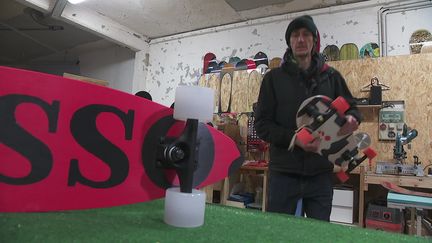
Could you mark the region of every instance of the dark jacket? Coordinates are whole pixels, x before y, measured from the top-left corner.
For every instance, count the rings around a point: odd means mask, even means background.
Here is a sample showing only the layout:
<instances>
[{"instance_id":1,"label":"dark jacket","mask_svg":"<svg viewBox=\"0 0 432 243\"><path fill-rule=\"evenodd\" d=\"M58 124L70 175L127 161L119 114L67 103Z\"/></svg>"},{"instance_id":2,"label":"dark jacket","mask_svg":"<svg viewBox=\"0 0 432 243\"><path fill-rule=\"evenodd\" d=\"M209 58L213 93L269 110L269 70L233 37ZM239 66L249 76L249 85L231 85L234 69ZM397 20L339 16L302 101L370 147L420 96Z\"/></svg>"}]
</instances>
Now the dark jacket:
<instances>
[{"instance_id":1,"label":"dark jacket","mask_svg":"<svg viewBox=\"0 0 432 243\"><path fill-rule=\"evenodd\" d=\"M339 96L343 96L351 105L350 110L346 113L353 115L360 122L361 116L355 105L352 95L348 88L344 79L338 71L333 68L326 65L322 56L314 54L310 68L306 71L302 71L289 55L285 55L284 62L281 67L271 70L264 76L260 91L256 111L255 126L257 134L260 138L270 143L270 169L277 171L309 176L333 170L333 164L323 157L315 153L306 152L297 146L290 152L288 148L296 129L296 114L299 107L304 100L315 95L324 95L334 99Z\"/></svg>"}]
</instances>

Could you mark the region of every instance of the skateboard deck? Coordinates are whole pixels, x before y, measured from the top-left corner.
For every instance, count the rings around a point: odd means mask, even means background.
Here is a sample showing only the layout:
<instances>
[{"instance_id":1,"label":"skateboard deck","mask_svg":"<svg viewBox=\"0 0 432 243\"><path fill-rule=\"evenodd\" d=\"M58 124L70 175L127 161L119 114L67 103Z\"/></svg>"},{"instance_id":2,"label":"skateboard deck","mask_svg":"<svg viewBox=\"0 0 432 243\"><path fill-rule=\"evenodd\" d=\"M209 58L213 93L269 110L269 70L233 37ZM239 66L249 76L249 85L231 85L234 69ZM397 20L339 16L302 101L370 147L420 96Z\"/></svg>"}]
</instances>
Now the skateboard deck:
<instances>
[{"instance_id":1,"label":"skateboard deck","mask_svg":"<svg viewBox=\"0 0 432 243\"><path fill-rule=\"evenodd\" d=\"M329 45L324 48L323 53L325 55L326 61L338 61L339 59L339 48L335 45Z\"/></svg>"},{"instance_id":2,"label":"skateboard deck","mask_svg":"<svg viewBox=\"0 0 432 243\"><path fill-rule=\"evenodd\" d=\"M235 70L247 70L248 68L247 59L243 59L241 60L235 64Z\"/></svg>"},{"instance_id":3,"label":"skateboard deck","mask_svg":"<svg viewBox=\"0 0 432 243\"><path fill-rule=\"evenodd\" d=\"M353 134L339 135L339 131L346 121L344 113L349 109L349 105L344 98L340 97L334 100L322 95L307 98L301 105L297 113L296 123L299 128L296 135L300 142L306 144L318 138L320 139L320 145L318 149L318 153L323 156L336 165L341 167L342 171L337 175L342 182L349 178L345 173L351 171L367 158L371 159L377 155L372 149L367 146L363 146L363 136L354 136ZM363 150L364 156L358 159L359 150Z\"/></svg>"},{"instance_id":4,"label":"skateboard deck","mask_svg":"<svg viewBox=\"0 0 432 243\"><path fill-rule=\"evenodd\" d=\"M264 64L264 65L268 66L269 64L268 56L263 52L259 51L261 52L256 53L253 58L257 67L260 65Z\"/></svg>"},{"instance_id":5,"label":"skateboard deck","mask_svg":"<svg viewBox=\"0 0 432 243\"><path fill-rule=\"evenodd\" d=\"M247 111L248 107L248 101L247 99L248 91L246 87L248 87L249 74L250 70L241 70L243 71L238 71L234 72L232 79L231 105L231 109L230 112L238 113L239 112L243 112Z\"/></svg>"},{"instance_id":6,"label":"skateboard deck","mask_svg":"<svg viewBox=\"0 0 432 243\"><path fill-rule=\"evenodd\" d=\"M353 43L349 43L342 45L342 47L340 49L340 60L354 60L359 58L359 51L357 45Z\"/></svg>"},{"instance_id":7,"label":"skateboard deck","mask_svg":"<svg viewBox=\"0 0 432 243\"><path fill-rule=\"evenodd\" d=\"M233 64L235 67L236 63L237 63L241 61L241 60L240 58L236 56L232 56L231 58L230 56L228 63Z\"/></svg>"},{"instance_id":8,"label":"skateboard deck","mask_svg":"<svg viewBox=\"0 0 432 243\"><path fill-rule=\"evenodd\" d=\"M257 66L254 60L249 59L245 59L247 60L245 61L247 65L247 69L256 69L257 67Z\"/></svg>"},{"instance_id":9,"label":"skateboard deck","mask_svg":"<svg viewBox=\"0 0 432 243\"><path fill-rule=\"evenodd\" d=\"M215 58L214 60L212 60L208 63L208 67L207 68L206 73L216 73L221 72L221 68L222 69L219 65L219 64Z\"/></svg>"},{"instance_id":10,"label":"skateboard deck","mask_svg":"<svg viewBox=\"0 0 432 243\"><path fill-rule=\"evenodd\" d=\"M203 58L203 73L207 73L211 70L208 70L209 64L210 62L214 62L216 58L215 54L210 52L209 52L205 54Z\"/></svg>"},{"instance_id":11,"label":"skateboard deck","mask_svg":"<svg viewBox=\"0 0 432 243\"><path fill-rule=\"evenodd\" d=\"M390 182L388 182L384 181L386 182L381 182L381 184L382 186L390 191L395 192L401 194L405 194L415 196L425 197L429 197L432 198L432 193L420 192L407 189L399 186Z\"/></svg>"},{"instance_id":12,"label":"skateboard deck","mask_svg":"<svg viewBox=\"0 0 432 243\"><path fill-rule=\"evenodd\" d=\"M164 137L175 138L182 132L186 122L174 120L172 109L143 98L109 88L67 78L35 72L4 67L0 67L0 212L55 211L107 207L143 202L164 197L166 188L179 185L175 170L161 168L157 152ZM193 179L193 188L199 188L219 181L238 169L243 161L242 156L236 145L228 136L200 122L198 128L196 155L196 168Z\"/></svg>"},{"instance_id":13,"label":"skateboard deck","mask_svg":"<svg viewBox=\"0 0 432 243\"><path fill-rule=\"evenodd\" d=\"M215 92L214 100L215 104L215 111L219 111L218 110L220 106L220 90L221 84L220 75L216 73L217 74L213 74L208 77L208 85L207 87L211 88L216 91Z\"/></svg>"},{"instance_id":14,"label":"skateboard deck","mask_svg":"<svg viewBox=\"0 0 432 243\"><path fill-rule=\"evenodd\" d=\"M248 112L252 112L253 110L253 104L257 102L260 88L263 77L261 73L256 70L253 70L249 75L249 77L247 89L248 89L247 102L248 106L246 111Z\"/></svg>"},{"instance_id":15,"label":"skateboard deck","mask_svg":"<svg viewBox=\"0 0 432 243\"><path fill-rule=\"evenodd\" d=\"M278 57L274 57L276 58L271 59L269 65L269 69L272 69L280 67L280 66L282 62L282 58Z\"/></svg>"},{"instance_id":16,"label":"skateboard deck","mask_svg":"<svg viewBox=\"0 0 432 243\"><path fill-rule=\"evenodd\" d=\"M366 43L360 50L360 57L363 58L375 58L380 56L380 49L377 43Z\"/></svg>"},{"instance_id":17,"label":"skateboard deck","mask_svg":"<svg viewBox=\"0 0 432 243\"><path fill-rule=\"evenodd\" d=\"M221 77L220 94L220 104L219 113L223 113L230 112L231 110L231 102L232 94L231 96L232 90L232 75L229 73L224 73L222 79Z\"/></svg>"}]
</instances>

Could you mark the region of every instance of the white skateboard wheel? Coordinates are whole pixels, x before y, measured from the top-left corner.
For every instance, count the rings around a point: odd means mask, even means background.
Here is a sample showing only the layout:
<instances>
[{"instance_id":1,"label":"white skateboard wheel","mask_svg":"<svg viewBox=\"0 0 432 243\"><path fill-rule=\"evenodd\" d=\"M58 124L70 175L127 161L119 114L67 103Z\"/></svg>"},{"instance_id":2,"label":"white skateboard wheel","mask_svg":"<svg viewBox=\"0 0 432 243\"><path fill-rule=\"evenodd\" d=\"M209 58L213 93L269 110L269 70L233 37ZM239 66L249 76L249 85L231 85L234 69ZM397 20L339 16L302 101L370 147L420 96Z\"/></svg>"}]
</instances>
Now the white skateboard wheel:
<instances>
[{"instance_id":1,"label":"white skateboard wheel","mask_svg":"<svg viewBox=\"0 0 432 243\"><path fill-rule=\"evenodd\" d=\"M357 143L357 147L361 150L362 150L370 146L371 145L371 141L370 137L367 133L361 132L354 134L355 140Z\"/></svg>"},{"instance_id":2,"label":"white skateboard wheel","mask_svg":"<svg viewBox=\"0 0 432 243\"><path fill-rule=\"evenodd\" d=\"M179 190L181 189L177 187L173 187L166 190L165 204L164 223L177 227L188 228L198 227L204 224L205 208L205 202L206 196L205 192L196 189L192 189L192 193L184 193Z\"/></svg>"},{"instance_id":3,"label":"white skateboard wheel","mask_svg":"<svg viewBox=\"0 0 432 243\"><path fill-rule=\"evenodd\" d=\"M210 121L213 119L214 103L214 90L210 88L194 86L181 86L176 89L175 100L174 115L174 119L186 121L188 119L196 119L200 121L205 123Z\"/></svg>"}]
</instances>

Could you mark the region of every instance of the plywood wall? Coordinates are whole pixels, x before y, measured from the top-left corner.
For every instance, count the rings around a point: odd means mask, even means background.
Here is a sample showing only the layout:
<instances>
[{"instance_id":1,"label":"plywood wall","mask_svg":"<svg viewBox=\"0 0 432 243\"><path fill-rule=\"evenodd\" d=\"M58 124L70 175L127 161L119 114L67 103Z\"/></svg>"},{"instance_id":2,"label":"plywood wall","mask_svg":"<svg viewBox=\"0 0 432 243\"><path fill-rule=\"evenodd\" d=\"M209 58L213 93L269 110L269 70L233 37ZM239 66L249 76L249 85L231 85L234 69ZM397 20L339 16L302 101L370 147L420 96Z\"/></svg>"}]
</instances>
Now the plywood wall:
<instances>
[{"instance_id":1,"label":"plywood wall","mask_svg":"<svg viewBox=\"0 0 432 243\"><path fill-rule=\"evenodd\" d=\"M369 93L360 91L365 85L369 84L372 77L377 77L381 83L391 87L389 91L383 91L382 101L405 100L405 117L407 125L411 128L415 128L419 133L418 137L411 141L410 150L408 146L403 147L407 152L408 158L406 163L412 163L412 156L417 155L424 166L432 162L432 63L432 53L365 59L329 62L329 64L338 70L344 76L351 91L355 97L368 97ZM359 130L368 133L372 140L372 145L378 153L377 158L373 161L392 161L394 141L378 141L378 120L379 108L361 108L364 119ZM248 81L242 81L243 85L254 86L253 88L244 86L243 91L248 91L247 94L233 96L231 101L235 108L237 104L243 107L242 101L250 107L251 103L256 100L258 94L257 90L260 82L256 80L256 73L251 73L255 77L249 76ZM212 86L211 83L217 82L221 79L214 75L206 75L202 77L201 85L206 86ZM251 74L250 70L248 71L235 71L240 73L234 75L247 79L247 73ZM242 112L237 110L232 110L232 112ZM239 87L235 86L235 90L239 90Z\"/></svg>"},{"instance_id":2,"label":"plywood wall","mask_svg":"<svg viewBox=\"0 0 432 243\"><path fill-rule=\"evenodd\" d=\"M381 83L390 87L389 91L383 91L382 96L383 101L400 100L405 100L405 121L409 127L418 130L419 134L411 143L411 150L406 145L404 148L407 153L407 163L412 163L412 156L417 155L424 166L431 163L432 157L432 127L432 54L417 54L412 55L385 57L380 58L330 62L329 64L341 72L345 78L350 89L355 97L368 97L369 93L360 91L364 86L370 83L371 78L377 77ZM394 142L384 142L378 140L378 119L379 109L361 108L364 120L359 129L366 132L371 136L373 146L379 154L376 161L392 161Z\"/></svg>"}]
</instances>

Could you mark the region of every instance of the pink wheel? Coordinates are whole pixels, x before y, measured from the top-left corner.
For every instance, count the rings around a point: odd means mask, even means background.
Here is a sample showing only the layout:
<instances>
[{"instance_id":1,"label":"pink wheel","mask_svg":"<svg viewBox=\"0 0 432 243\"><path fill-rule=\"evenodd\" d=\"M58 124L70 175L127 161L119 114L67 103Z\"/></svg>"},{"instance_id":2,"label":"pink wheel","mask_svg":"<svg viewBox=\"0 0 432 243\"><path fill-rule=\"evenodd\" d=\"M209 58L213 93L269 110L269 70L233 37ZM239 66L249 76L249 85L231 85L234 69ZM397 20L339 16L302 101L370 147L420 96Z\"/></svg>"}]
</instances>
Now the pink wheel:
<instances>
[{"instance_id":1,"label":"pink wheel","mask_svg":"<svg viewBox=\"0 0 432 243\"><path fill-rule=\"evenodd\" d=\"M336 175L338 179L342 182L346 182L349 178L347 174L343 171L341 171L336 174Z\"/></svg>"},{"instance_id":2,"label":"pink wheel","mask_svg":"<svg viewBox=\"0 0 432 243\"><path fill-rule=\"evenodd\" d=\"M377 155L376 151L371 148L368 148L364 150L363 153L370 159L372 159L377 156Z\"/></svg>"},{"instance_id":3,"label":"pink wheel","mask_svg":"<svg viewBox=\"0 0 432 243\"><path fill-rule=\"evenodd\" d=\"M340 115L343 115L350 107L349 103L341 96L338 96L332 103L332 107L335 108Z\"/></svg>"},{"instance_id":4,"label":"pink wheel","mask_svg":"<svg viewBox=\"0 0 432 243\"><path fill-rule=\"evenodd\" d=\"M302 128L297 134L297 138L301 143L305 145L313 141L314 139L314 138L308 129L304 128Z\"/></svg>"}]
</instances>

